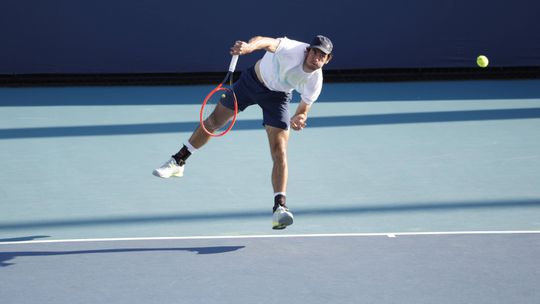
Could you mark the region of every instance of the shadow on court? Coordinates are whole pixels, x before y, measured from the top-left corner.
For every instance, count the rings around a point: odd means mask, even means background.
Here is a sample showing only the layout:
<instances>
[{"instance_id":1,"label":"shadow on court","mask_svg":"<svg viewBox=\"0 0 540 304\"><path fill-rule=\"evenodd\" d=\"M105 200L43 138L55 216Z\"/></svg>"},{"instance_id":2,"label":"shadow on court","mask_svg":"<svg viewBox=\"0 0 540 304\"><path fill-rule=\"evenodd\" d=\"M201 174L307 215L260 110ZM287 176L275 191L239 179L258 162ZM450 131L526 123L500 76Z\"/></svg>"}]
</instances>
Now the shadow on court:
<instances>
[{"instance_id":1,"label":"shadow on court","mask_svg":"<svg viewBox=\"0 0 540 304\"><path fill-rule=\"evenodd\" d=\"M403 113L322 117L310 117L309 122L309 127L337 127L379 125L405 124L474 121L497 120L526 119L540 118L540 108L519 108L515 109L503 109L435 112ZM134 124L90 126L46 127L34 128L24 128L0 129L0 139L33 138L79 136L101 136L147 134L187 132L193 131L199 122L191 122ZM253 130L262 128L262 121L258 119L244 120L239 119L234 127L234 130Z\"/></svg>"},{"instance_id":2,"label":"shadow on court","mask_svg":"<svg viewBox=\"0 0 540 304\"><path fill-rule=\"evenodd\" d=\"M10 238L0 239L0 243L7 242L15 242L30 241L38 239L47 238L51 236L40 235L38 236L30 236L24 237Z\"/></svg>"},{"instance_id":3,"label":"shadow on court","mask_svg":"<svg viewBox=\"0 0 540 304\"><path fill-rule=\"evenodd\" d=\"M247 211L243 212L204 213L180 214L174 214L134 217L94 218L47 221L34 221L10 223L0 223L0 230L9 231L28 229L60 227L74 227L108 225L144 224L148 224L170 222L185 222L206 221L229 220L248 218L265 218L269 216L268 211ZM296 216L302 216L357 215L379 213L391 213L425 211L473 210L490 209L535 208L540 207L540 200L515 200L511 201L479 202L460 202L428 204L414 204L386 205L331 208L306 208L292 209Z\"/></svg>"},{"instance_id":4,"label":"shadow on court","mask_svg":"<svg viewBox=\"0 0 540 304\"><path fill-rule=\"evenodd\" d=\"M159 252L174 251L184 251L193 252L200 255L217 254L236 251L246 247L244 246L218 246L214 247L205 247L183 248L141 248L119 249L88 250L68 251L40 251L4 252L0 252L0 267L5 267L15 264L7 262L18 257L41 257L46 256L69 255L98 254L121 253Z\"/></svg>"}]
</instances>

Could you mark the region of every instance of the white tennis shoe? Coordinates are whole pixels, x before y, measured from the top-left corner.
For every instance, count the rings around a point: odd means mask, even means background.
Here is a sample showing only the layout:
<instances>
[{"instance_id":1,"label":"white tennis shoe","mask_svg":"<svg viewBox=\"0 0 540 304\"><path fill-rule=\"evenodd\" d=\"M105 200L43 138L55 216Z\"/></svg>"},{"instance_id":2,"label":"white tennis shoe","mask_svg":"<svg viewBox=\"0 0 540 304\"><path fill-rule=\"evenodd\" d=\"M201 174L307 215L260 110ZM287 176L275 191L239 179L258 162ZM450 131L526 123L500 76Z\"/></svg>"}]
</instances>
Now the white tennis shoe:
<instances>
[{"instance_id":1,"label":"white tennis shoe","mask_svg":"<svg viewBox=\"0 0 540 304\"><path fill-rule=\"evenodd\" d=\"M279 206L274 212L273 214L272 229L279 230L284 229L288 226L292 225L293 223L294 218L292 213L291 213L287 207Z\"/></svg>"},{"instance_id":2,"label":"white tennis shoe","mask_svg":"<svg viewBox=\"0 0 540 304\"><path fill-rule=\"evenodd\" d=\"M176 177L182 177L183 175L184 170L184 166L182 166L178 165L175 159L171 157L168 161L158 168L153 171L153 175L163 178L169 178L173 176Z\"/></svg>"}]
</instances>

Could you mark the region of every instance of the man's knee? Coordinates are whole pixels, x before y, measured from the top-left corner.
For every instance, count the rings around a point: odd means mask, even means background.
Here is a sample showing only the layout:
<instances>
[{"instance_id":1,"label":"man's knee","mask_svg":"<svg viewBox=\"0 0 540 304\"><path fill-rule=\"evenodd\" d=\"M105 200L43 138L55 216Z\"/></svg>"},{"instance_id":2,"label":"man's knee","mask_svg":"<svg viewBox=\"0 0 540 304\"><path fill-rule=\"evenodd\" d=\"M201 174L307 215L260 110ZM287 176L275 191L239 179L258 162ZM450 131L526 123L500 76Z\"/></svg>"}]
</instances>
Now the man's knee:
<instances>
[{"instance_id":1,"label":"man's knee","mask_svg":"<svg viewBox=\"0 0 540 304\"><path fill-rule=\"evenodd\" d=\"M223 127L234 115L234 111L231 110L219 104L218 105L214 111L205 121L205 127L210 131L214 131Z\"/></svg>"},{"instance_id":2,"label":"man's knee","mask_svg":"<svg viewBox=\"0 0 540 304\"><path fill-rule=\"evenodd\" d=\"M276 141L271 148L272 157L274 162L277 163L286 164L287 160L287 146L286 142L282 141Z\"/></svg>"},{"instance_id":3,"label":"man's knee","mask_svg":"<svg viewBox=\"0 0 540 304\"><path fill-rule=\"evenodd\" d=\"M211 132L213 132L217 130L222 127L222 123L220 123L220 122L214 114L212 114L204 121L204 125L207 130Z\"/></svg>"}]
</instances>

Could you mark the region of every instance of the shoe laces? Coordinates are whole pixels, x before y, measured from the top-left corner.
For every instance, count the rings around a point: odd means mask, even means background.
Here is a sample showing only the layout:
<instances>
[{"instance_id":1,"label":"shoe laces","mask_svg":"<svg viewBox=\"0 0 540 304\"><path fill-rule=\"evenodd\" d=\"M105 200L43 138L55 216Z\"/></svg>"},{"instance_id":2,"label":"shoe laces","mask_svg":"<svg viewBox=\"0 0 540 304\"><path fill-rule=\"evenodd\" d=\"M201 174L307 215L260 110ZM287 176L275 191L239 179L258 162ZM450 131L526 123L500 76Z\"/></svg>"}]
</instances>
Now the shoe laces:
<instances>
[{"instance_id":1,"label":"shoe laces","mask_svg":"<svg viewBox=\"0 0 540 304\"><path fill-rule=\"evenodd\" d=\"M173 159L169 160L165 165L164 163L164 167L168 168L173 169L178 166L175 160Z\"/></svg>"}]
</instances>

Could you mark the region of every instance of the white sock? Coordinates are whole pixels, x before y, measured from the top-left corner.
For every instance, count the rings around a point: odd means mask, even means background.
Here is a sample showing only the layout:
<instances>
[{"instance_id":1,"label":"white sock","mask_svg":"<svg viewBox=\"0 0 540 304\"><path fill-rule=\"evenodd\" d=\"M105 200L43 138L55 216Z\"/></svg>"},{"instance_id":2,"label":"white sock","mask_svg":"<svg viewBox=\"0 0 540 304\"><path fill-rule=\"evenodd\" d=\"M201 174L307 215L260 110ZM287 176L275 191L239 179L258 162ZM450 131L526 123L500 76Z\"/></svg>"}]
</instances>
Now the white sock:
<instances>
[{"instance_id":1,"label":"white sock","mask_svg":"<svg viewBox=\"0 0 540 304\"><path fill-rule=\"evenodd\" d=\"M192 154L198 151L198 149L197 149L190 144L189 141L186 141L184 144L190 153Z\"/></svg>"}]
</instances>

